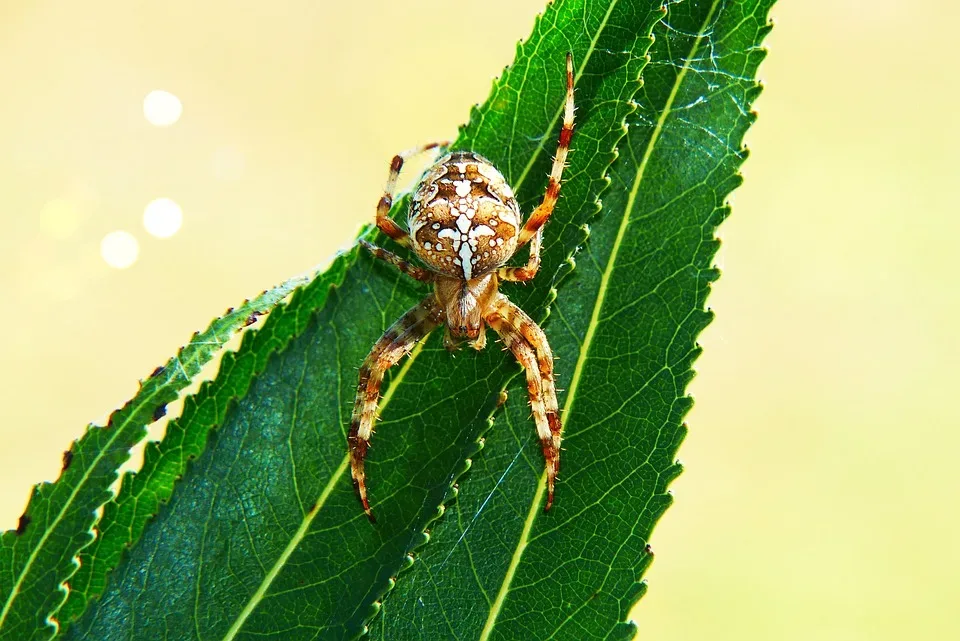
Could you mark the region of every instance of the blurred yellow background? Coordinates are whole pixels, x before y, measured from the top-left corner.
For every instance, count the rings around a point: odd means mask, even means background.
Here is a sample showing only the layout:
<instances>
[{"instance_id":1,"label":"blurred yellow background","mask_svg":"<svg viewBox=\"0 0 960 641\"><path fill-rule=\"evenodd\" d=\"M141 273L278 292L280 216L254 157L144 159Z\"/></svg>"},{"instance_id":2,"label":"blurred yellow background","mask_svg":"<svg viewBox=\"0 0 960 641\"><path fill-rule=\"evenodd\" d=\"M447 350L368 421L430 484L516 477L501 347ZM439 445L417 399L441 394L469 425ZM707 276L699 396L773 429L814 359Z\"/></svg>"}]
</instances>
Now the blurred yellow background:
<instances>
[{"instance_id":1,"label":"blurred yellow background","mask_svg":"<svg viewBox=\"0 0 960 641\"><path fill-rule=\"evenodd\" d=\"M677 500L656 531L649 592L635 611L642 639L666 641L756 639L811 640L960 639L960 514L958 381L960 296L954 258L960 230L960 117L955 34L960 8L951 0L784 0L774 10L777 26L765 44L772 52L759 73L766 85L748 141L752 151L718 259L724 273L709 301L718 318L703 336L689 436L680 453L688 469L673 486ZM0 4L0 290L7 320L0 348L0 528L13 528L34 482L57 477L61 453L85 426L134 394L136 383L225 307L324 260L371 217L392 153L421 142L450 137L513 54L515 41L528 33L542 0L485 0L480 23L465 23L464 5L440 1L327 3L287 0L284 14L261 2L30 2ZM154 237L144 228L144 207L159 197L172 199L182 211L182 227L167 240ZM101 255L101 239L120 229L138 241L137 259L126 269L110 268ZM463 69L436 68L437 48L462 47ZM174 125L157 128L145 120L144 97L156 89L153 117L181 116ZM109 260L131 260L130 236L112 237ZM176 207L156 208L160 234L175 228Z\"/></svg>"}]
</instances>

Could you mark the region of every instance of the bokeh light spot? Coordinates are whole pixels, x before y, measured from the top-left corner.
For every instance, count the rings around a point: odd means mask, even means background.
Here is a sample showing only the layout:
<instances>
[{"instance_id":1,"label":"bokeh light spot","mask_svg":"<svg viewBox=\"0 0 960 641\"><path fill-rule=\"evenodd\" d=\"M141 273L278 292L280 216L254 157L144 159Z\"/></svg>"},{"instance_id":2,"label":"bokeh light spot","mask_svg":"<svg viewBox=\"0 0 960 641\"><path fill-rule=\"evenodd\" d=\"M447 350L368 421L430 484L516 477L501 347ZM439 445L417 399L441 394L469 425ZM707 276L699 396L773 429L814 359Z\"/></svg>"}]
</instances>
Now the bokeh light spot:
<instances>
[{"instance_id":1,"label":"bokeh light spot","mask_svg":"<svg viewBox=\"0 0 960 641\"><path fill-rule=\"evenodd\" d=\"M159 90L154 90L147 94L143 102L143 109L144 115L148 122L159 127L170 126L178 121L182 113L182 104L179 98L170 92Z\"/></svg>"},{"instance_id":2,"label":"bokeh light spot","mask_svg":"<svg viewBox=\"0 0 960 641\"><path fill-rule=\"evenodd\" d=\"M169 238L179 231L182 225L182 210L178 204L169 198L160 198L150 202L144 210L143 223L148 233L158 238Z\"/></svg>"},{"instance_id":3,"label":"bokeh light spot","mask_svg":"<svg viewBox=\"0 0 960 641\"><path fill-rule=\"evenodd\" d=\"M139 243L133 235L125 231L119 230L108 233L101 241L100 248L102 259L111 267L118 269L125 269L135 263L139 255Z\"/></svg>"}]
</instances>

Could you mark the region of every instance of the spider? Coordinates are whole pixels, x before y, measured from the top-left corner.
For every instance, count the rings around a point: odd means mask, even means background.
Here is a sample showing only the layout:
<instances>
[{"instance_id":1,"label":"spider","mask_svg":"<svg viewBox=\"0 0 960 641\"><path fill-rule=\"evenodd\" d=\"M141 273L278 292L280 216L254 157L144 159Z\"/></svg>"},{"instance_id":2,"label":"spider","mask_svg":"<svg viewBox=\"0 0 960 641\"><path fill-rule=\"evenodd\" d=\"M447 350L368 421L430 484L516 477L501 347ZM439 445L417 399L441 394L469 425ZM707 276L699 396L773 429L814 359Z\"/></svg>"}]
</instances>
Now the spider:
<instances>
[{"instance_id":1,"label":"spider","mask_svg":"<svg viewBox=\"0 0 960 641\"><path fill-rule=\"evenodd\" d=\"M562 431L555 386L552 353L542 328L497 289L501 281L525 282L533 278L539 270L542 229L555 208L574 125L574 88L572 55L566 54L566 96L558 147L543 200L522 226L519 206L504 176L485 158L470 151L455 151L440 158L425 173L413 195L406 232L388 216L393 201L397 180L406 158L445 145L438 142L403 152L392 159L385 191L376 208L376 226L399 245L411 248L427 268L415 266L389 251L362 240L361 244L376 258L386 261L417 281L434 284L434 291L395 322L378 340L360 368L358 388L348 438L353 482L364 510L371 522L375 521L368 501L364 463L374 426L384 374L432 330L443 324L445 348L453 352L464 339L477 351L486 345L486 325L494 330L525 370L530 403L545 460L548 494L545 511L553 505ZM529 259L523 267L503 266L525 243L530 243Z\"/></svg>"}]
</instances>

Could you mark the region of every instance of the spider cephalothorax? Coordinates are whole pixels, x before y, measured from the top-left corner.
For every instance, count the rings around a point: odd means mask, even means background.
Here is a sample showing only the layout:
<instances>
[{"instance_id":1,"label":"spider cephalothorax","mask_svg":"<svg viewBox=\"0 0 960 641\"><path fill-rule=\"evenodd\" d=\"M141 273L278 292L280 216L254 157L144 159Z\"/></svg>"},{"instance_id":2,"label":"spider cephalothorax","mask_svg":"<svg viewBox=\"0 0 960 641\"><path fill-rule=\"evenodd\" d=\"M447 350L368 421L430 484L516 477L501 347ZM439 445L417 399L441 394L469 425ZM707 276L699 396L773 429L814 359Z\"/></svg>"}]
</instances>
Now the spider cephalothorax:
<instances>
[{"instance_id":1,"label":"spider cephalothorax","mask_svg":"<svg viewBox=\"0 0 960 641\"><path fill-rule=\"evenodd\" d=\"M530 317L499 292L499 282L532 280L539 268L542 229L552 213L559 196L561 177L573 132L574 102L572 59L568 53L566 68L567 91L557 151L543 200L524 224L511 188L501 173L486 158L468 151L456 151L441 157L424 175L415 191L408 217L409 232L405 232L388 216L397 179L405 158L442 145L434 143L394 156L385 192L377 207L377 227L400 245L411 247L427 269L412 265L391 252L361 241L376 257L385 260L417 280L434 284L434 291L391 326L377 342L362 365L349 436L352 475L365 512L373 520L366 492L364 461L374 426L383 374L433 329L443 324L447 349L455 349L464 338L476 349L484 349L486 325L493 329L525 369L531 407L546 462L548 496L545 509L552 507L562 431L553 372L553 356L542 329ZM531 243L528 263L519 267L503 267L520 246Z\"/></svg>"}]
</instances>

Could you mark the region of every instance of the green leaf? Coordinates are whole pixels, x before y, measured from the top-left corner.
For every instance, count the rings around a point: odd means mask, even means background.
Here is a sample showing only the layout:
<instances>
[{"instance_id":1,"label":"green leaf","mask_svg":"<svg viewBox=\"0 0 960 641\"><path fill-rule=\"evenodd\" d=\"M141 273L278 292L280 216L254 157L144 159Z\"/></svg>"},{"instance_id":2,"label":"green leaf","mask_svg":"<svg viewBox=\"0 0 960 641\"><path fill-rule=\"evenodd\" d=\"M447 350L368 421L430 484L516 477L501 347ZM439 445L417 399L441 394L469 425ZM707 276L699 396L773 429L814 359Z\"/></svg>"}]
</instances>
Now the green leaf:
<instances>
[{"instance_id":1,"label":"green leaf","mask_svg":"<svg viewBox=\"0 0 960 641\"><path fill-rule=\"evenodd\" d=\"M363 632L385 594L427 538L424 531L454 494L451 484L467 469L501 390L516 373L516 365L499 349L448 355L436 333L386 380L381 422L368 459L371 500L380 522L373 527L363 515L349 479L345 433L356 386L356 369L382 331L426 292L363 253L290 346L273 356L217 430L210 433L205 451L188 469L172 496L117 568L106 590L67 634L67 638L124 639L352 638ZM573 51L577 75L578 131L559 209L549 227L540 282L508 291L532 313L542 316L553 295L551 277L569 269L569 257L584 239L583 224L597 213L597 196L607 184L606 176L645 60L650 30L662 14L658 2L564 0L549 7L484 106L474 112L455 147L475 149L493 159L514 186L524 211L530 211L542 197L557 135L564 90L565 52Z\"/></svg>"},{"instance_id":2,"label":"green leaf","mask_svg":"<svg viewBox=\"0 0 960 641\"><path fill-rule=\"evenodd\" d=\"M636 112L628 118L630 129L611 172L612 185L603 195L603 208L574 272L560 283L547 330L556 358L566 436L555 506L543 514L543 461L531 427L522 376L511 384L505 411L500 414L451 511L433 530L431 542L384 604L384 612L373 627L375 638L392 641L424 639L631 639L636 631L627 614L646 587L639 581L652 557L647 545L653 527L671 501L666 486L681 470L674 457L687 428L681 423L692 402L683 391L693 375L692 364L699 352L695 339L711 318L703 303L718 272L710 265L718 245L714 230L728 213L724 198L740 183L738 168L745 157L741 139L754 118L749 107L760 90L753 76L765 53L758 46L769 29L765 19L773 0L689 0L670 4L668 14L656 28Z\"/></svg>"},{"instance_id":3,"label":"green leaf","mask_svg":"<svg viewBox=\"0 0 960 641\"><path fill-rule=\"evenodd\" d=\"M322 306L332 288L342 281L347 265L356 258L353 253L337 256L326 271L307 285L297 289L288 305L280 302L283 292L290 293L292 282L281 290L271 290L272 304L276 304L262 328L246 333L240 351L226 353L222 358L216 386L210 381L203 383L196 394L186 399L181 417L169 423L163 441L147 443L140 472L125 474L117 496L105 505L103 515L97 525L97 538L79 554L80 567L69 583L69 596L57 616L62 625L73 621L84 611L90 600L102 592L108 573L114 569L128 546L139 539L148 520L156 515L161 503L169 499L175 483L184 473L188 463L204 451L209 431L221 423L234 400L245 395L254 376L264 371L270 355L286 346L293 336L303 331L312 311Z\"/></svg>"},{"instance_id":4,"label":"green leaf","mask_svg":"<svg viewBox=\"0 0 960 641\"><path fill-rule=\"evenodd\" d=\"M63 470L57 481L36 486L17 529L3 533L0 539L0 639L20 641L52 638L58 626L52 618L68 595L63 585L77 571L77 554L93 540L97 509L111 499L110 486L117 478L117 470L129 457L129 450L146 436L146 426L163 416L167 404L177 399L179 394L237 331L250 324L310 278L299 277L290 280L231 310L201 333L197 332L177 354L143 381L137 394L121 408L112 413L106 426L90 425L83 437L74 442L64 456Z\"/></svg>"}]
</instances>

